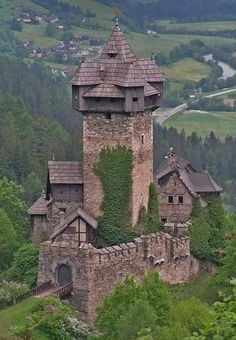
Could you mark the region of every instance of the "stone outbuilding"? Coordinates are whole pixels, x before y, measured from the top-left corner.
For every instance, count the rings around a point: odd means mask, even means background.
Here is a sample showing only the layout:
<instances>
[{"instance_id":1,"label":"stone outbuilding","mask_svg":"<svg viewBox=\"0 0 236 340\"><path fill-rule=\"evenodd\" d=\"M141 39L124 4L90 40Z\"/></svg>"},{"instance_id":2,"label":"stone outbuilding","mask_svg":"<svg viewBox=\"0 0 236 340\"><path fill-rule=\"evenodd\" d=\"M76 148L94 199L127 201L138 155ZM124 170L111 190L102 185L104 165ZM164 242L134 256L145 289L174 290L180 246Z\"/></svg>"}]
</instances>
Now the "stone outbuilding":
<instances>
[{"instance_id":1,"label":"stone outbuilding","mask_svg":"<svg viewBox=\"0 0 236 340\"><path fill-rule=\"evenodd\" d=\"M182 223L187 222L190 218L193 206L193 199L200 199L203 206L207 204L204 200L205 196L220 195L222 189L213 179L208 172L199 172L186 160L174 153L172 148L166 157L166 158L157 169L154 174L154 182L157 188L159 195L159 206L161 219L163 223Z\"/></svg>"}]
</instances>

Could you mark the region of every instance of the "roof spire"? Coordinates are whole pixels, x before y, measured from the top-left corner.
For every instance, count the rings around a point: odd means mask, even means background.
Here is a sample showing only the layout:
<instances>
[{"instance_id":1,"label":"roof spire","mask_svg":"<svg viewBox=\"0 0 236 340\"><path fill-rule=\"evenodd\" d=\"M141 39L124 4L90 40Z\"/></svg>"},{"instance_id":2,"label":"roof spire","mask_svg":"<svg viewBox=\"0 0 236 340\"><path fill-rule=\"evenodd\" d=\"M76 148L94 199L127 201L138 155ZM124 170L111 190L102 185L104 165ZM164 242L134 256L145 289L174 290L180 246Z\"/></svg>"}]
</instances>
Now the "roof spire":
<instances>
[{"instance_id":1,"label":"roof spire","mask_svg":"<svg viewBox=\"0 0 236 340\"><path fill-rule=\"evenodd\" d=\"M116 26L119 27L119 21L118 17L116 17L115 22L116 22Z\"/></svg>"}]
</instances>

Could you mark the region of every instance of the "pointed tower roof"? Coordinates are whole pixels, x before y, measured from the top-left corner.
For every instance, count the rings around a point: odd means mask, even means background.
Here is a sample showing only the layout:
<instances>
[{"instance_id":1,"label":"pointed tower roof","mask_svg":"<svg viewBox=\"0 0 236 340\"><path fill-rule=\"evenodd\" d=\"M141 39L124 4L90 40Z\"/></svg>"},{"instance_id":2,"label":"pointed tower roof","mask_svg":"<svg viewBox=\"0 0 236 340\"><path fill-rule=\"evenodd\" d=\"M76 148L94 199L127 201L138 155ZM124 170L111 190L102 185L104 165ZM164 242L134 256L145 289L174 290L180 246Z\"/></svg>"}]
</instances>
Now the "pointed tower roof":
<instances>
[{"instance_id":1,"label":"pointed tower roof","mask_svg":"<svg viewBox=\"0 0 236 340\"><path fill-rule=\"evenodd\" d=\"M114 97L120 98L123 93L118 87L126 88L131 87L145 87L145 96L155 95L159 93L159 90L154 86L153 88L153 83L162 83L165 79L163 74L152 59L137 59L118 23L117 22L110 36L106 45L103 49L98 59L91 61L83 61L77 70L72 80L72 85L81 86L95 86L87 90L83 95L84 98L94 96L100 96L102 90L104 92L103 96Z\"/></svg>"},{"instance_id":2,"label":"pointed tower roof","mask_svg":"<svg viewBox=\"0 0 236 340\"><path fill-rule=\"evenodd\" d=\"M121 61L131 63L137 60L137 59L134 53L124 35L118 23L116 23L116 25L110 37L109 38L107 43L101 54L100 59L109 59L113 58Z\"/></svg>"}]
</instances>

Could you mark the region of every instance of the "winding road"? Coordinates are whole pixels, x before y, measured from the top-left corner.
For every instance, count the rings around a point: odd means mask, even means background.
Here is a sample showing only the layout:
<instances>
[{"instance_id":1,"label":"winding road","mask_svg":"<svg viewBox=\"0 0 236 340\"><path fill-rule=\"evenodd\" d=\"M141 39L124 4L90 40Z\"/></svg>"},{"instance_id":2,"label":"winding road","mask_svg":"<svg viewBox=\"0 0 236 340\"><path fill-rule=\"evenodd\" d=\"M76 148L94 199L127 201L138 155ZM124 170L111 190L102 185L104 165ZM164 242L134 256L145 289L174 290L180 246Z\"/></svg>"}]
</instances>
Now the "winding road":
<instances>
[{"instance_id":1,"label":"winding road","mask_svg":"<svg viewBox=\"0 0 236 340\"><path fill-rule=\"evenodd\" d=\"M165 111L160 115L158 115L158 110L156 114L154 113L153 115L156 123L157 123L161 126L163 126L163 123L168 119L177 113L177 112L182 111L188 108L188 104L186 103L184 103L174 108L170 108ZM236 88L234 89L227 89L211 94L203 96L205 98L211 98L219 96L225 94L233 92L236 92Z\"/></svg>"}]
</instances>

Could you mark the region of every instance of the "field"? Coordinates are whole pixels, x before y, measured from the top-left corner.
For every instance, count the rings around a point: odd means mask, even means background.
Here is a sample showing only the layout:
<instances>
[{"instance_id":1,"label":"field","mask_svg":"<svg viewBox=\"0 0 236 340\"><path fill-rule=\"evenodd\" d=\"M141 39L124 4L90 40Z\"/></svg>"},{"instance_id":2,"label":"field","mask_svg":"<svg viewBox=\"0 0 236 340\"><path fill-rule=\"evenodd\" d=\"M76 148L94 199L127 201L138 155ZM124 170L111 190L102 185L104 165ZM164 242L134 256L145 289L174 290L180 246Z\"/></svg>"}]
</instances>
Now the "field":
<instances>
[{"instance_id":1,"label":"field","mask_svg":"<svg viewBox=\"0 0 236 340\"><path fill-rule=\"evenodd\" d=\"M186 81L190 80L194 81L198 81L205 77L206 77L211 74L211 70L210 66L205 63L201 63L190 58L185 58L175 63L170 65L167 67L163 68L163 70L167 78L171 80Z\"/></svg>"},{"instance_id":2,"label":"field","mask_svg":"<svg viewBox=\"0 0 236 340\"><path fill-rule=\"evenodd\" d=\"M198 135L204 137L213 131L218 138L224 139L228 135L232 135L230 136L236 137L236 112L210 112L206 113L189 113L185 114L181 113L178 113L169 119L165 123L165 127L169 128L170 127L176 127L178 131L184 130L188 135L195 131L196 131Z\"/></svg>"},{"instance_id":3,"label":"field","mask_svg":"<svg viewBox=\"0 0 236 340\"><path fill-rule=\"evenodd\" d=\"M58 44L58 40L56 38L52 38L45 35L45 29L46 25L42 23L40 24L23 24L23 31L21 32L15 32L15 37L20 40L23 40L28 39L33 41L33 44L35 48L39 47L40 48L45 48L53 46L55 46Z\"/></svg>"},{"instance_id":4,"label":"field","mask_svg":"<svg viewBox=\"0 0 236 340\"><path fill-rule=\"evenodd\" d=\"M224 29L235 30L236 28L236 21L213 21L207 22L181 23L175 22L168 20L161 20L157 22L158 25L166 27L168 29L172 29L185 28L188 30L198 30L207 31L226 30Z\"/></svg>"}]
</instances>

